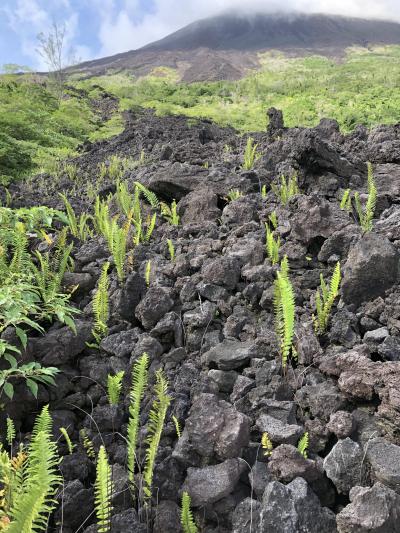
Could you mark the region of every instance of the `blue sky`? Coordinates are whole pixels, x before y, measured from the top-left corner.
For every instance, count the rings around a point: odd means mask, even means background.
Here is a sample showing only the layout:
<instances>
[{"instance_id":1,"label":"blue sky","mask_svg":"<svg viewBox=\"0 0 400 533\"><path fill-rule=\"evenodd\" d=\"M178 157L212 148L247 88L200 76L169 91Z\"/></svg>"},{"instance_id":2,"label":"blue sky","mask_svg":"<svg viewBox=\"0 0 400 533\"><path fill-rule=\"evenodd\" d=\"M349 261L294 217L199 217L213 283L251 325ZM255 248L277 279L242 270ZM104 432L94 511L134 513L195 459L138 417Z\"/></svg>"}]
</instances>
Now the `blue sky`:
<instances>
[{"instance_id":1,"label":"blue sky","mask_svg":"<svg viewBox=\"0 0 400 533\"><path fill-rule=\"evenodd\" d=\"M395 0L0 0L0 66L6 63L15 63L29 66L35 69L44 69L45 65L37 52L37 33L48 31L53 21L66 25L65 56L73 55L83 60L101 57L137 48L162 37L199 18L210 16L227 9L251 11L279 11L327 12L358 16L382 17L387 19L400 21L400 0Z\"/></svg>"}]
</instances>

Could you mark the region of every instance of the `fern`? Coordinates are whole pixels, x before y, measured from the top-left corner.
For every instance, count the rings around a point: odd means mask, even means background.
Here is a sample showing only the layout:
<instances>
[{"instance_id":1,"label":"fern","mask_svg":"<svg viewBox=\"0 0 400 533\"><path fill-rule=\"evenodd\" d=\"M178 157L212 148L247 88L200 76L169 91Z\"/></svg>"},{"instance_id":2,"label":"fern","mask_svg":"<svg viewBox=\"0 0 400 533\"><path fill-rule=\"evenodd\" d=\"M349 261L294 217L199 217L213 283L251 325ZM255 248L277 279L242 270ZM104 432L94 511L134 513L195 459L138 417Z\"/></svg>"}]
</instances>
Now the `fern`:
<instances>
[{"instance_id":1,"label":"fern","mask_svg":"<svg viewBox=\"0 0 400 533\"><path fill-rule=\"evenodd\" d=\"M375 214L377 198L377 189L375 183L372 164L368 161L368 176L367 180L368 188L368 199L364 210L361 204L359 192L354 193L354 197L356 209L359 219L360 224L364 232L368 232L372 230L373 226L373 219Z\"/></svg>"},{"instance_id":2,"label":"fern","mask_svg":"<svg viewBox=\"0 0 400 533\"><path fill-rule=\"evenodd\" d=\"M275 239L274 233L270 228L268 223L265 223L266 237L266 248L268 257L273 265L277 264L279 261L280 238Z\"/></svg>"},{"instance_id":3,"label":"fern","mask_svg":"<svg viewBox=\"0 0 400 533\"><path fill-rule=\"evenodd\" d=\"M225 198L226 201L229 202L234 201L242 197L243 197L243 193L240 190L236 189L230 189L228 192L227 196Z\"/></svg>"},{"instance_id":4,"label":"fern","mask_svg":"<svg viewBox=\"0 0 400 533\"><path fill-rule=\"evenodd\" d=\"M173 415L172 418L173 421L175 426L176 433L179 439L180 438L181 438L182 433L181 426L179 422L179 421L175 415Z\"/></svg>"},{"instance_id":5,"label":"fern","mask_svg":"<svg viewBox=\"0 0 400 533\"><path fill-rule=\"evenodd\" d=\"M340 261L336 265L330 282L329 290L326 284L322 272L320 276L321 283L320 284L320 290L317 290L315 299L317 316L313 316L315 329L317 333L322 334L326 331L332 307L336 298L338 295L341 279Z\"/></svg>"},{"instance_id":6,"label":"fern","mask_svg":"<svg viewBox=\"0 0 400 533\"><path fill-rule=\"evenodd\" d=\"M263 184L261 190L261 195L263 199L264 197L264 200L267 196L267 188L265 184Z\"/></svg>"},{"instance_id":7,"label":"fern","mask_svg":"<svg viewBox=\"0 0 400 533\"><path fill-rule=\"evenodd\" d=\"M299 190L297 180L297 175L295 174L287 180L285 176L281 174L280 182L279 186L273 183L271 185L271 189L280 200L283 205L287 205L289 201L294 195L299 194Z\"/></svg>"},{"instance_id":8,"label":"fern","mask_svg":"<svg viewBox=\"0 0 400 533\"><path fill-rule=\"evenodd\" d=\"M109 318L109 300L108 295L109 283L108 274L109 264L107 261L103 266L95 295L93 299L92 306L94 317L94 328L92 329L92 333L97 343L99 344L102 338L107 335L108 331L107 323Z\"/></svg>"},{"instance_id":9,"label":"fern","mask_svg":"<svg viewBox=\"0 0 400 533\"><path fill-rule=\"evenodd\" d=\"M194 521L193 515L191 509L191 499L188 493L184 491L182 495L181 506L181 522L183 533L197 533L198 529Z\"/></svg>"},{"instance_id":10,"label":"fern","mask_svg":"<svg viewBox=\"0 0 400 533\"><path fill-rule=\"evenodd\" d=\"M272 225L275 230L278 226L278 221L276 211L273 211L269 216L268 218Z\"/></svg>"},{"instance_id":11,"label":"fern","mask_svg":"<svg viewBox=\"0 0 400 533\"><path fill-rule=\"evenodd\" d=\"M309 433L307 432L306 431L299 441L297 446L298 450L303 456L305 458L309 457L308 456L309 437Z\"/></svg>"},{"instance_id":12,"label":"fern","mask_svg":"<svg viewBox=\"0 0 400 533\"><path fill-rule=\"evenodd\" d=\"M262 156L257 151L258 144L254 144L254 140L252 137L248 137L247 141L244 155L244 159L242 167L243 169L248 171L253 169L255 162Z\"/></svg>"},{"instance_id":13,"label":"fern","mask_svg":"<svg viewBox=\"0 0 400 533\"><path fill-rule=\"evenodd\" d=\"M80 432L80 436L82 440L82 443L88 457L93 460L96 458L96 455L92 441L89 438L85 429L81 429Z\"/></svg>"},{"instance_id":14,"label":"fern","mask_svg":"<svg viewBox=\"0 0 400 533\"><path fill-rule=\"evenodd\" d=\"M156 457L168 408L172 399L167 394L168 383L163 374L162 370L156 371L156 383L154 387L156 398L153 403L152 408L149 414L149 420L147 428L148 434L146 441L147 445L146 458L143 476L144 484L144 491L145 497L150 498L151 496L153 475Z\"/></svg>"},{"instance_id":15,"label":"fern","mask_svg":"<svg viewBox=\"0 0 400 533\"><path fill-rule=\"evenodd\" d=\"M170 260L173 261L175 260L175 248L173 242L172 243L171 239L167 239L167 244L170 257Z\"/></svg>"},{"instance_id":16,"label":"fern","mask_svg":"<svg viewBox=\"0 0 400 533\"><path fill-rule=\"evenodd\" d=\"M261 441L261 445L264 451L264 456L268 457L269 456L271 455L273 448L273 446L269 436L267 432L264 432L262 435Z\"/></svg>"},{"instance_id":17,"label":"fern","mask_svg":"<svg viewBox=\"0 0 400 533\"><path fill-rule=\"evenodd\" d=\"M100 533L108 533L111 528L111 511L112 513L111 499L113 490L113 486L111 476L111 470L104 446L101 446L99 451L96 469L95 494L95 510L97 519L98 531Z\"/></svg>"},{"instance_id":18,"label":"fern","mask_svg":"<svg viewBox=\"0 0 400 533\"><path fill-rule=\"evenodd\" d=\"M111 249L116 268L119 281L122 282L124 278L124 268L126 255L127 245L127 233L126 228L120 228L116 222L113 224L112 237L112 242Z\"/></svg>"},{"instance_id":19,"label":"fern","mask_svg":"<svg viewBox=\"0 0 400 533\"><path fill-rule=\"evenodd\" d=\"M60 427L60 431L64 438L66 442L69 454L72 454L74 446L65 427Z\"/></svg>"},{"instance_id":20,"label":"fern","mask_svg":"<svg viewBox=\"0 0 400 533\"><path fill-rule=\"evenodd\" d=\"M150 259L148 262L147 260L145 271L145 281L148 288L150 286L151 276L151 272L152 264Z\"/></svg>"},{"instance_id":21,"label":"fern","mask_svg":"<svg viewBox=\"0 0 400 533\"><path fill-rule=\"evenodd\" d=\"M124 375L124 371L119 371L115 376L108 375L107 382L107 394L110 405L118 405L120 397L122 386L122 382Z\"/></svg>"},{"instance_id":22,"label":"fern","mask_svg":"<svg viewBox=\"0 0 400 533\"><path fill-rule=\"evenodd\" d=\"M280 341L280 346L282 366L285 370L287 362L290 353L295 359L296 353L293 346L293 341L295 325L295 301L293 288L288 276L288 263L286 255L282 262L280 272L277 272L277 277L274 286L274 306L275 312L276 328Z\"/></svg>"},{"instance_id":23,"label":"fern","mask_svg":"<svg viewBox=\"0 0 400 533\"><path fill-rule=\"evenodd\" d=\"M11 448L16 435L15 426L13 420L9 417L7 417L6 422L6 437L7 443Z\"/></svg>"},{"instance_id":24,"label":"fern","mask_svg":"<svg viewBox=\"0 0 400 533\"><path fill-rule=\"evenodd\" d=\"M163 202L160 203L161 213L164 218L172 225L174 226L178 226L179 224L180 218L177 212L177 204L175 200L173 200L170 207L169 205Z\"/></svg>"},{"instance_id":25,"label":"fern","mask_svg":"<svg viewBox=\"0 0 400 533\"><path fill-rule=\"evenodd\" d=\"M129 419L127 430L127 459L129 480L133 485L134 481L134 477L136 457L136 452L139 424L140 408L145 389L147 385L148 377L148 370L149 358L145 352L137 361L133 367L132 376L132 384L130 394Z\"/></svg>"},{"instance_id":26,"label":"fern","mask_svg":"<svg viewBox=\"0 0 400 533\"><path fill-rule=\"evenodd\" d=\"M340 209L343 210L350 212L351 208L351 189L346 189L343 194L340 204Z\"/></svg>"},{"instance_id":27,"label":"fern","mask_svg":"<svg viewBox=\"0 0 400 533\"><path fill-rule=\"evenodd\" d=\"M134 182L137 189L141 192L146 199L149 204L155 209L159 209L160 205L160 203L155 193L151 191L142 184L138 182Z\"/></svg>"},{"instance_id":28,"label":"fern","mask_svg":"<svg viewBox=\"0 0 400 533\"><path fill-rule=\"evenodd\" d=\"M47 530L48 518L54 507L55 502L54 496L62 480L57 471L59 460L56 445L51 439L51 430L48 426L48 409L44 408L35 425L31 442L28 451L28 458L24 473L25 480L23 488L11 510L11 522L7 530L8 533L30 533Z\"/></svg>"}]
</instances>

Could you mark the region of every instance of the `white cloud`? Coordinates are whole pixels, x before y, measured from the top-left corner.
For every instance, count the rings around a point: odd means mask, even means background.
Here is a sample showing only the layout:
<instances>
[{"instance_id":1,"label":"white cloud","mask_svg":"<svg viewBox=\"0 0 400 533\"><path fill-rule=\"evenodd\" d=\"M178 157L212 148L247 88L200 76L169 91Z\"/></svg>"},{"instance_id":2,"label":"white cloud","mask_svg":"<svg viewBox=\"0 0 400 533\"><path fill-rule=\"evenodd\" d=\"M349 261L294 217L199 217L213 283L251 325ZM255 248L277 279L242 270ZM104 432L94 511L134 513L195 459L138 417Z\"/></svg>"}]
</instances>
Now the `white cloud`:
<instances>
[{"instance_id":1,"label":"white cloud","mask_svg":"<svg viewBox=\"0 0 400 533\"><path fill-rule=\"evenodd\" d=\"M400 5L399 0L252 0L187 0L155 0L153 12L144 16L139 22L134 20L135 8L138 4L138 0L125 0L118 11L115 0L106 0L108 9L102 11L102 20L99 34L99 38L102 45L101 55L108 55L137 48L155 40L159 39L189 23L197 19L211 16L230 9L248 14L256 12L286 12L297 11L307 13L327 13L353 16L382 18L400 21Z\"/></svg>"}]
</instances>

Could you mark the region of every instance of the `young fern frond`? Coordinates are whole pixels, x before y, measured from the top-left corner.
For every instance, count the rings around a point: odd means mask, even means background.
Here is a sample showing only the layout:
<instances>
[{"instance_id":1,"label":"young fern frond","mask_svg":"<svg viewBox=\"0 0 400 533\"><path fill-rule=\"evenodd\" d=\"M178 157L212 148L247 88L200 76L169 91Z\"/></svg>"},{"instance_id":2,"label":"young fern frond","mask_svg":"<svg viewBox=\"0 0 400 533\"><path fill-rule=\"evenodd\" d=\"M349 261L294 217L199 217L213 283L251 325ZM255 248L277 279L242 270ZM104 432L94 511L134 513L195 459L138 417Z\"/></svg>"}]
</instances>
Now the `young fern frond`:
<instances>
[{"instance_id":1,"label":"young fern frond","mask_svg":"<svg viewBox=\"0 0 400 533\"><path fill-rule=\"evenodd\" d=\"M15 426L13 420L9 417L7 417L6 422L6 437L7 443L11 448L16 435Z\"/></svg>"},{"instance_id":2,"label":"young fern frond","mask_svg":"<svg viewBox=\"0 0 400 533\"><path fill-rule=\"evenodd\" d=\"M51 440L51 430L48 426L48 409L44 408L35 426L28 452L28 458L24 473L25 481L22 489L11 510L11 520L7 533L28 533L46 531L48 518L54 507L55 503L54 496L61 482L61 478L58 472L59 461L56 444Z\"/></svg>"},{"instance_id":3,"label":"young fern frond","mask_svg":"<svg viewBox=\"0 0 400 533\"><path fill-rule=\"evenodd\" d=\"M148 219L147 228L145 236L145 241L148 242L149 242L155 228L157 218L157 214L155 213L154 213L151 218Z\"/></svg>"},{"instance_id":4,"label":"young fern frond","mask_svg":"<svg viewBox=\"0 0 400 533\"><path fill-rule=\"evenodd\" d=\"M270 228L268 223L265 223L266 237L266 249L268 257L273 265L277 264L279 261L280 238L275 239L274 233Z\"/></svg>"},{"instance_id":5,"label":"young fern frond","mask_svg":"<svg viewBox=\"0 0 400 533\"><path fill-rule=\"evenodd\" d=\"M141 192L149 204L155 209L159 209L160 205L160 203L155 193L151 191L142 184L139 182L135 182L135 185L137 189Z\"/></svg>"},{"instance_id":6,"label":"young fern frond","mask_svg":"<svg viewBox=\"0 0 400 533\"><path fill-rule=\"evenodd\" d=\"M136 451L140 417L140 409L142 400L148 380L148 371L149 357L145 352L136 362L133 367L132 374L132 384L130 394L129 419L127 430L127 455L128 473L129 479L132 484L134 483L134 476L136 460Z\"/></svg>"},{"instance_id":7,"label":"young fern frond","mask_svg":"<svg viewBox=\"0 0 400 533\"><path fill-rule=\"evenodd\" d=\"M234 201L239 199L239 198L243 197L243 193L238 189L230 189L228 192L227 197L225 197L225 200L228 202Z\"/></svg>"},{"instance_id":8,"label":"young fern frond","mask_svg":"<svg viewBox=\"0 0 400 533\"><path fill-rule=\"evenodd\" d=\"M274 286L274 303L276 327L277 333L280 339L280 346L282 366L285 370L288 359L291 353L294 358L297 356L293 346L293 341L295 326L295 301L293 288L288 276L288 264L286 255L281 266L281 271L277 273L277 277Z\"/></svg>"},{"instance_id":9,"label":"young fern frond","mask_svg":"<svg viewBox=\"0 0 400 533\"><path fill-rule=\"evenodd\" d=\"M96 458L96 455L93 444L88 435L85 429L81 429L79 433L82 441L82 443L88 457L93 460Z\"/></svg>"},{"instance_id":10,"label":"young fern frond","mask_svg":"<svg viewBox=\"0 0 400 533\"><path fill-rule=\"evenodd\" d=\"M111 470L104 446L101 446L98 454L96 470L95 493L95 508L98 530L99 533L109 533L111 526L111 517L112 507L111 502L113 487L111 476Z\"/></svg>"},{"instance_id":11,"label":"young fern frond","mask_svg":"<svg viewBox=\"0 0 400 533\"><path fill-rule=\"evenodd\" d=\"M181 504L181 525L184 533L197 533L198 529L194 521L193 515L191 509L191 499L188 493L185 490L182 495Z\"/></svg>"},{"instance_id":12,"label":"young fern frond","mask_svg":"<svg viewBox=\"0 0 400 533\"><path fill-rule=\"evenodd\" d=\"M94 316L94 328L92 329L92 333L97 343L99 344L102 338L107 335L108 331L107 323L109 318L109 296L108 298L109 281L108 274L109 264L107 261L103 266L98 285L92 304L92 308Z\"/></svg>"},{"instance_id":13,"label":"young fern frond","mask_svg":"<svg viewBox=\"0 0 400 533\"><path fill-rule=\"evenodd\" d=\"M127 185L123 182L118 181L116 185L116 196L117 202L120 208L127 218L131 212L133 208L133 196L129 192Z\"/></svg>"},{"instance_id":14,"label":"young fern frond","mask_svg":"<svg viewBox=\"0 0 400 533\"><path fill-rule=\"evenodd\" d=\"M297 175L295 174L287 180L285 176L281 174L280 182L280 186L273 183L271 185L271 189L280 200L283 205L286 205L288 202L294 195L299 194L299 189L297 181Z\"/></svg>"},{"instance_id":15,"label":"young fern frond","mask_svg":"<svg viewBox=\"0 0 400 533\"><path fill-rule=\"evenodd\" d=\"M364 232L368 232L372 230L373 226L373 219L375 214L377 198L377 189L375 183L372 164L368 161L368 176L367 180L368 190L368 197L364 210L361 204L360 197L359 193L357 191L354 195L355 204L357 213L359 218L360 224Z\"/></svg>"},{"instance_id":16,"label":"young fern frond","mask_svg":"<svg viewBox=\"0 0 400 533\"><path fill-rule=\"evenodd\" d=\"M257 151L258 144L254 144L254 140L252 137L248 137L244 154L244 159L242 167L243 169L248 171L253 169L255 162L262 156Z\"/></svg>"},{"instance_id":17,"label":"young fern frond","mask_svg":"<svg viewBox=\"0 0 400 533\"><path fill-rule=\"evenodd\" d=\"M151 278L151 274L152 264L151 260L148 260L146 264L145 273L145 281L148 288L150 286Z\"/></svg>"},{"instance_id":18,"label":"young fern frond","mask_svg":"<svg viewBox=\"0 0 400 533\"><path fill-rule=\"evenodd\" d=\"M163 202L160 203L161 213L164 218L172 225L174 226L178 226L180 218L177 212L177 204L175 200L173 200L170 207L169 205Z\"/></svg>"},{"instance_id":19,"label":"young fern frond","mask_svg":"<svg viewBox=\"0 0 400 533\"><path fill-rule=\"evenodd\" d=\"M122 382L125 372L121 371L113 376L108 374L107 381L107 394L110 405L118 405L120 397L122 386Z\"/></svg>"},{"instance_id":20,"label":"young fern frond","mask_svg":"<svg viewBox=\"0 0 400 533\"><path fill-rule=\"evenodd\" d=\"M60 427L60 431L64 438L66 442L69 454L71 454L73 453L74 445L71 440L67 431L66 428L62 427Z\"/></svg>"},{"instance_id":21,"label":"young fern frond","mask_svg":"<svg viewBox=\"0 0 400 533\"><path fill-rule=\"evenodd\" d=\"M149 419L147 427L148 435L146 439L147 446L146 457L143 476L144 484L144 494L146 498L151 498L154 467L164 424L168 408L172 399L167 394L168 383L161 370L156 371L156 383L154 387L156 398L153 402L152 408L149 414Z\"/></svg>"},{"instance_id":22,"label":"young fern frond","mask_svg":"<svg viewBox=\"0 0 400 533\"><path fill-rule=\"evenodd\" d=\"M276 211L273 211L269 216L268 218L272 225L275 230L278 226L278 221Z\"/></svg>"},{"instance_id":23,"label":"young fern frond","mask_svg":"<svg viewBox=\"0 0 400 533\"><path fill-rule=\"evenodd\" d=\"M127 233L125 229L119 227L116 221L113 225L112 238L112 245L111 249L113 256L116 268L119 281L122 282L124 278L124 268L126 256L127 246Z\"/></svg>"},{"instance_id":24,"label":"young fern frond","mask_svg":"<svg viewBox=\"0 0 400 533\"><path fill-rule=\"evenodd\" d=\"M175 248L173 243L171 239L167 239L167 244L170 257L170 260L173 261L175 260Z\"/></svg>"},{"instance_id":25,"label":"young fern frond","mask_svg":"<svg viewBox=\"0 0 400 533\"><path fill-rule=\"evenodd\" d=\"M332 307L336 298L337 298L341 281L341 274L340 261L336 265L328 288L325 282L323 275L320 276L321 282L320 290L317 290L315 298L316 306L316 317L313 315L315 329L317 333L322 334L326 331L328 324Z\"/></svg>"},{"instance_id":26,"label":"young fern frond","mask_svg":"<svg viewBox=\"0 0 400 533\"><path fill-rule=\"evenodd\" d=\"M26 234L26 230L25 225L21 222L17 222L15 225L15 231L13 231L11 236L13 253L12 258L10 262L8 270L11 275L13 273L18 274L29 271L31 268L32 263L31 258L27 250L28 248L28 238Z\"/></svg>"},{"instance_id":27,"label":"young fern frond","mask_svg":"<svg viewBox=\"0 0 400 533\"><path fill-rule=\"evenodd\" d=\"M300 439L297 446L298 450L303 456L303 457L307 459L308 455L309 439L309 433L305 432L303 436Z\"/></svg>"},{"instance_id":28,"label":"young fern frond","mask_svg":"<svg viewBox=\"0 0 400 533\"><path fill-rule=\"evenodd\" d=\"M65 194L60 193L59 195L63 201L67 215L69 229L70 229L71 233L74 237L78 237L78 223L76 215L74 210L68 199Z\"/></svg>"},{"instance_id":29,"label":"young fern frond","mask_svg":"<svg viewBox=\"0 0 400 533\"><path fill-rule=\"evenodd\" d=\"M176 433L179 439L180 438L181 438L182 433L181 426L179 422L179 421L175 415L173 415L172 418L173 421L175 426Z\"/></svg>"},{"instance_id":30,"label":"young fern frond","mask_svg":"<svg viewBox=\"0 0 400 533\"><path fill-rule=\"evenodd\" d=\"M261 440L261 445L264 451L264 456L269 457L271 454L273 449L273 445L267 432L263 432Z\"/></svg>"},{"instance_id":31,"label":"young fern frond","mask_svg":"<svg viewBox=\"0 0 400 533\"><path fill-rule=\"evenodd\" d=\"M340 204L340 208L341 210L345 210L349 212L351 211L351 189L346 189L343 194Z\"/></svg>"}]
</instances>

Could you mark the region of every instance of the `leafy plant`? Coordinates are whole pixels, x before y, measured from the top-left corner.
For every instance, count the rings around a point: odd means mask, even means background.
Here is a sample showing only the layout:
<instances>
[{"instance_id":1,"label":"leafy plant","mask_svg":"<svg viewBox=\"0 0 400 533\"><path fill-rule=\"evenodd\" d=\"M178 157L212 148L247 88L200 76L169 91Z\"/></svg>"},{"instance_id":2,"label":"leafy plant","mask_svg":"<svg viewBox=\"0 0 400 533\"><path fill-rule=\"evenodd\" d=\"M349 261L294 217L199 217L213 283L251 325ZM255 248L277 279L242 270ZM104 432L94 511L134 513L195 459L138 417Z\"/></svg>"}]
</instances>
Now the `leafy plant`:
<instances>
[{"instance_id":1,"label":"leafy plant","mask_svg":"<svg viewBox=\"0 0 400 533\"><path fill-rule=\"evenodd\" d=\"M48 412L48 406L45 406L37 419L32 434L32 439L28 449L28 457L24 473L24 481L23 486L12 506L10 514L11 521L7 530L8 533L30 533L34 531L46 531L48 518L54 507L54 496L62 480L58 472L58 465L59 461L56 444L52 441L51 432L51 418Z\"/></svg>"},{"instance_id":2,"label":"leafy plant","mask_svg":"<svg viewBox=\"0 0 400 533\"><path fill-rule=\"evenodd\" d=\"M88 457L93 460L96 458L96 454L94 448L93 442L90 439L85 429L81 429L80 432L80 436L82 440L82 443Z\"/></svg>"},{"instance_id":3,"label":"leafy plant","mask_svg":"<svg viewBox=\"0 0 400 533\"><path fill-rule=\"evenodd\" d=\"M180 438L181 438L182 433L181 426L179 422L179 421L175 415L173 415L172 418L173 421L175 426L176 433L179 439Z\"/></svg>"},{"instance_id":4,"label":"leafy plant","mask_svg":"<svg viewBox=\"0 0 400 533\"><path fill-rule=\"evenodd\" d=\"M305 432L303 436L300 439L297 447L299 452L302 454L304 458L308 457L309 437L309 433Z\"/></svg>"},{"instance_id":5,"label":"leafy plant","mask_svg":"<svg viewBox=\"0 0 400 533\"><path fill-rule=\"evenodd\" d=\"M268 218L272 225L275 230L278 226L278 221L276 211L273 211L269 216Z\"/></svg>"},{"instance_id":6,"label":"leafy plant","mask_svg":"<svg viewBox=\"0 0 400 533\"><path fill-rule=\"evenodd\" d=\"M264 197L264 200L267 196L267 186L264 184L261 189L261 195L263 199Z\"/></svg>"},{"instance_id":7,"label":"leafy plant","mask_svg":"<svg viewBox=\"0 0 400 533\"><path fill-rule=\"evenodd\" d=\"M352 211L351 210L352 205L351 202L351 189L346 189L343 194L340 204L340 209L345 210L348 212Z\"/></svg>"},{"instance_id":8,"label":"leafy plant","mask_svg":"<svg viewBox=\"0 0 400 533\"><path fill-rule=\"evenodd\" d=\"M136 362L133 367L132 374L132 383L130 395L129 418L127 432L127 459L129 480L133 485L136 460L136 452L139 424L139 420L141 402L147 385L148 377L148 370L149 358L145 352Z\"/></svg>"},{"instance_id":9,"label":"leafy plant","mask_svg":"<svg viewBox=\"0 0 400 533\"><path fill-rule=\"evenodd\" d=\"M7 443L11 448L16 435L15 426L13 420L9 417L7 417L6 422L6 437Z\"/></svg>"},{"instance_id":10,"label":"leafy plant","mask_svg":"<svg viewBox=\"0 0 400 533\"><path fill-rule=\"evenodd\" d=\"M145 281L148 288L150 286L151 276L151 270L152 264L150 259L148 262L147 260L145 271Z\"/></svg>"},{"instance_id":11,"label":"leafy plant","mask_svg":"<svg viewBox=\"0 0 400 533\"><path fill-rule=\"evenodd\" d=\"M261 445L264 451L264 456L269 457L271 454L273 449L273 445L268 433L265 431L262 435L261 441Z\"/></svg>"},{"instance_id":12,"label":"leafy plant","mask_svg":"<svg viewBox=\"0 0 400 533\"><path fill-rule=\"evenodd\" d=\"M173 243L171 239L167 239L167 244L170 257L170 260L173 261L175 260L175 248Z\"/></svg>"},{"instance_id":13,"label":"leafy plant","mask_svg":"<svg viewBox=\"0 0 400 533\"><path fill-rule=\"evenodd\" d=\"M68 199L64 194L59 194L64 203L67 215L67 224L71 233L74 237L78 238L82 241L86 241L88 237L92 235L88 222L92 220L91 214L83 213L79 217L77 217L73 208Z\"/></svg>"},{"instance_id":14,"label":"leafy plant","mask_svg":"<svg viewBox=\"0 0 400 533\"><path fill-rule=\"evenodd\" d=\"M111 476L111 470L104 446L101 446L98 454L96 470L95 493L95 508L99 533L109 533L111 526L111 513L112 509L111 500L113 490L113 486Z\"/></svg>"},{"instance_id":15,"label":"leafy plant","mask_svg":"<svg viewBox=\"0 0 400 533\"><path fill-rule=\"evenodd\" d=\"M364 210L361 204L360 197L359 193L357 191L354 195L356 209L359 219L360 224L364 232L368 232L372 230L373 224L373 220L375 212L377 199L377 189L375 183L372 164L368 161L368 197Z\"/></svg>"},{"instance_id":16,"label":"leafy plant","mask_svg":"<svg viewBox=\"0 0 400 533\"><path fill-rule=\"evenodd\" d=\"M243 193L237 189L232 189L228 191L227 197L225 197L225 200L228 202L234 201L242 197L243 197Z\"/></svg>"},{"instance_id":17,"label":"leafy plant","mask_svg":"<svg viewBox=\"0 0 400 533\"><path fill-rule=\"evenodd\" d=\"M175 200L173 200L170 207L169 205L163 202L160 203L161 213L164 218L172 225L174 226L178 226L180 218L177 212L177 204Z\"/></svg>"},{"instance_id":18,"label":"leafy plant","mask_svg":"<svg viewBox=\"0 0 400 533\"><path fill-rule=\"evenodd\" d=\"M335 300L338 295L341 279L341 272L340 261L336 265L328 288L326 284L322 272L320 275L320 289L317 290L315 299L316 305L317 317L313 316L315 329L317 333L322 334L326 331L332 307Z\"/></svg>"},{"instance_id":19,"label":"leafy plant","mask_svg":"<svg viewBox=\"0 0 400 533\"><path fill-rule=\"evenodd\" d=\"M261 156L261 154L257 153L257 149L258 145L254 143L254 139L252 137L248 137L244 154L244 159L242 167L243 169L248 171L253 169L255 163Z\"/></svg>"},{"instance_id":20,"label":"leafy plant","mask_svg":"<svg viewBox=\"0 0 400 533\"><path fill-rule=\"evenodd\" d=\"M100 343L101 339L107 335L108 331L108 327L107 325L109 317L109 299L108 295L109 285L108 271L109 267L109 263L107 262L103 264L103 265L96 292L93 299L92 306L94 317L94 327L91 331L98 345Z\"/></svg>"},{"instance_id":21,"label":"leafy plant","mask_svg":"<svg viewBox=\"0 0 400 533\"><path fill-rule=\"evenodd\" d=\"M60 431L64 438L66 442L69 454L71 454L73 453L74 445L71 441L71 440L67 431L66 428L62 427L60 427Z\"/></svg>"},{"instance_id":22,"label":"leafy plant","mask_svg":"<svg viewBox=\"0 0 400 533\"><path fill-rule=\"evenodd\" d=\"M10 399L13 399L14 393L14 386L12 381L17 380L25 380L27 386L35 398L37 398L38 390L38 384L51 385L56 386L54 378L60 371L55 367L42 367L40 363L32 362L18 366L16 359L11 354L7 354L7 359L11 364L10 369L0 370L0 391L5 393Z\"/></svg>"},{"instance_id":23,"label":"leafy plant","mask_svg":"<svg viewBox=\"0 0 400 533\"><path fill-rule=\"evenodd\" d=\"M271 183L271 188L274 193L280 200L283 205L287 205L288 201L294 196L299 193L299 189L297 181L297 175L295 174L286 179L285 175L281 175L280 180L280 184L276 185L275 183Z\"/></svg>"},{"instance_id":24,"label":"leafy plant","mask_svg":"<svg viewBox=\"0 0 400 533\"><path fill-rule=\"evenodd\" d=\"M183 533L197 533L198 529L195 523L191 509L191 499L188 493L185 490L182 494L181 505L181 522Z\"/></svg>"},{"instance_id":25,"label":"leafy plant","mask_svg":"<svg viewBox=\"0 0 400 533\"><path fill-rule=\"evenodd\" d=\"M125 372L121 371L113 376L109 374L107 378L107 394L110 405L118 405L120 397L122 386L122 382Z\"/></svg>"},{"instance_id":26,"label":"leafy plant","mask_svg":"<svg viewBox=\"0 0 400 533\"><path fill-rule=\"evenodd\" d=\"M154 387L156 398L153 403L152 408L149 414L149 421L147 427L148 434L146 440L147 445L146 458L143 475L144 485L144 493L147 498L151 497L153 475L155 463L164 424L168 408L172 399L167 394L168 383L163 374L162 370L156 371L156 383Z\"/></svg>"},{"instance_id":27,"label":"leafy plant","mask_svg":"<svg viewBox=\"0 0 400 533\"><path fill-rule=\"evenodd\" d=\"M286 368L288 359L291 353L295 359L297 356L296 351L293 345L293 341L295 326L295 301L293 288L288 275L289 269L287 257L285 256L281 263L281 269L277 273L277 277L274 284L274 303L276 327L277 333L280 339L280 346L282 365L283 369Z\"/></svg>"},{"instance_id":28,"label":"leafy plant","mask_svg":"<svg viewBox=\"0 0 400 533\"><path fill-rule=\"evenodd\" d=\"M273 265L277 264L279 261L280 239L279 236L275 240L274 233L270 228L268 223L265 223L266 237L266 248L268 257Z\"/></svg>"}]
</instances>

